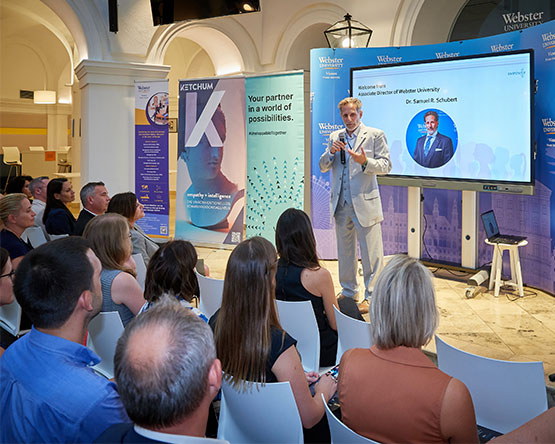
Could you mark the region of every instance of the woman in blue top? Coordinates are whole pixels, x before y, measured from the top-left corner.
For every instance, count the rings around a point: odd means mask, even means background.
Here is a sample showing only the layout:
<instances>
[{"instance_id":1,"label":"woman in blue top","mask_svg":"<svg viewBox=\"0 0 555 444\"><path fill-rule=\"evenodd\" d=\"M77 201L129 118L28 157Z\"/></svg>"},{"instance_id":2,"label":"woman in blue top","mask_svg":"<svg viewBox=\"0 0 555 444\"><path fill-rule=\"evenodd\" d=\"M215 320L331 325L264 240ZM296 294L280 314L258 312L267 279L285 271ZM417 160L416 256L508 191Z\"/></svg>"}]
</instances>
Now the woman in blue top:
<instances>
[{"instance_id":1,"label":"woman in blue top","mask_svg":"<svg viewBox=\"0 0 555 444\"><path fill-rule=\"evenodd\" d=\"M67 205L75 199L75 193L72 188L72 184L65 178L55 178L48 183L47 190L47 198L45 210L43 216L43 220L47 233L54 235L61 235L63 234L72 235L76 220Z\"/></svg>"},{"instance_id":2,"label":"woman in blue top","mask_svg":"<svg viewBox=\"0 0 555 444\"><path fill-rule=\"evenodd\" d=\"M174 240L163 245L155 252L150 261L147 269L145 281L145 298L148 303L145 307L145 311L165 296L173 298L188 308L203 320L208 323L207 317L191 304L193 298L199 294L198 281L195 272L195 266L197 262L197 254L195 248L190 242L183 240Z\"/></svg>"},{"instance_id":3,"label":"woman in blue top","mask_svg":"<svg viewBox=\"0 0 555 444\"><path fill-rule=\"evenodd\" d=\"M127 325L141 309L145 303L142 290L136 279L136 264L131 255L132 247L128 224L124 217L118 214L110 213L94 217L86 226L82 236L90 242L91 248L102 264L101 279L103 302L101 312L117 311L120 315L123 325Z\"/></svg>"}]
</instances>

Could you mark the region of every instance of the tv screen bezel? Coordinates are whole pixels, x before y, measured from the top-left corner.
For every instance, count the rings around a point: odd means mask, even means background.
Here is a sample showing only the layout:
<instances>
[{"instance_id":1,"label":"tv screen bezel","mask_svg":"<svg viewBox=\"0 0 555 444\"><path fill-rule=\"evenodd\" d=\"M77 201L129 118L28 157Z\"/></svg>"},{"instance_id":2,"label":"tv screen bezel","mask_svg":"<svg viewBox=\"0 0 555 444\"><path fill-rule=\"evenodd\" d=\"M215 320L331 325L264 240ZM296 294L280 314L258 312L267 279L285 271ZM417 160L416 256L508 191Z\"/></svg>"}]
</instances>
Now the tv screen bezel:
<instances>
[{"instance_id":1,"label":"tv screen bezel","mask_svg":"<svg viewBox=\"0 0 555 444\"><path fill-rule=\"evenodd\" d=\"M385 185L406 186L428 188L492 192L511 193L530 195L534 195L536 149L535 136L534 107L535 86L534 63L534 49L522 49L521 50L469 55L447 58L430 59L388 64L352 67L350 69L350 90L353 95L353 80L354 72L364 70L413 65L419 65L446 62L457 60L485 58L494 58L516 54L528 54L530 79L530 181L511 181L458 178L389 174L384 176L378 176L378 183Z\"/></svg>"}]
</instances>

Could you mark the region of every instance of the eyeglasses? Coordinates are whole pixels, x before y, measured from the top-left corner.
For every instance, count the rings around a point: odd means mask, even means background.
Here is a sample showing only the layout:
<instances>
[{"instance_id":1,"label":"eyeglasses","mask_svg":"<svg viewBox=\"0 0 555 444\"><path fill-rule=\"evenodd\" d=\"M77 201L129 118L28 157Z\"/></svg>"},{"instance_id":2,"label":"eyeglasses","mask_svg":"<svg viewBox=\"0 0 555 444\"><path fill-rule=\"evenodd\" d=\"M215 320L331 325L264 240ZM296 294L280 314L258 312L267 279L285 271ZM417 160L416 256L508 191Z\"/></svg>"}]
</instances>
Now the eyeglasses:
<instances>
[{"instance_id":1,"label":"eyeglasses","mask_svg":"<svg viewBox=\"0 0 555 444\"><path fill-rule=\"evenodd\" d=\"M0 278L7 277L11 277L9 278L13 281L15 273L15 272L13 269L12 271L6 274L0 275Z\"/></svg>"}]
</instances>

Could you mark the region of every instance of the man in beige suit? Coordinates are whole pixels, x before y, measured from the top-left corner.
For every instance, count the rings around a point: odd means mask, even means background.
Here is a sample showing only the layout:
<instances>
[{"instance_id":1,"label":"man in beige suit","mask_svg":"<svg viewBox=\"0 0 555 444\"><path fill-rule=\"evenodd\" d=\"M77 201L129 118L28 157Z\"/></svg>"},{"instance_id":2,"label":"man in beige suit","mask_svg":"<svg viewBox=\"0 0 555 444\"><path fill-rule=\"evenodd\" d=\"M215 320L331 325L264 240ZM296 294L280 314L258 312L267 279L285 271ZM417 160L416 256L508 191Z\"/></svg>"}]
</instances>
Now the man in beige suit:
<instances>
[{"instance_id":1,"label":"man in beige suit","mask_svg":"<svg viewBox=\"0 0 555 444\"><path fill-rule=\"evenodd\" d=\"M389 173L391 169L389 150L384 132L378 129L365 126L361 121L362 114L362 105L359 99L349 97L342 100L338 105L345 128L331 133L327 149L320 158L319 165L322 172L332 171L331 212L335 220L339 267L339 277L342 288L342 296L355 298L359 288L356 280L357 262L357 239L360 246L365 288L364 300L359 306L361 313L367 312L371 292L370 285L383 265L383 249L381 227L383 215L376 175Z\"/></svg>"}]
</instances>

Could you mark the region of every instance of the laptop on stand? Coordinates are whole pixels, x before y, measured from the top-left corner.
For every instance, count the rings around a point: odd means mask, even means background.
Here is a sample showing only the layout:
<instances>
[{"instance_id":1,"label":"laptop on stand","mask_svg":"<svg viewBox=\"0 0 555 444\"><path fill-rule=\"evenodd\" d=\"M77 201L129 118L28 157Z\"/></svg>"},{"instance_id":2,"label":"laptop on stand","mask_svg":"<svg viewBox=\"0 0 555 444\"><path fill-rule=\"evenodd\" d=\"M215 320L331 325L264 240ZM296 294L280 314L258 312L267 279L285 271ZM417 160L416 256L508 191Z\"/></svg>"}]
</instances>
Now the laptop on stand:
<instances>
[{"instance_id":1,"label":"laptop on stand","mask_svg":"<svg viewBox=\"0 0 555 444\"><path fill-rule=\"evenodd\" d=\"M504 235L500 234L494 211L490 210L481 214L481 218L485 231L488 241L492 243L512 244L516 245L527 238L524 236Z\"/></svg>"}]
</instances>

